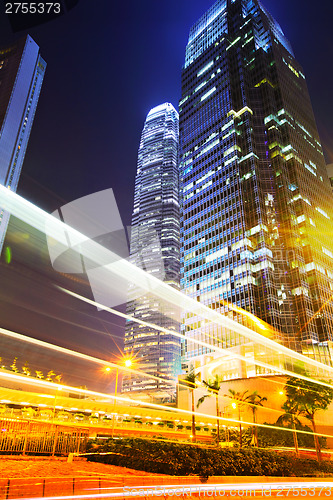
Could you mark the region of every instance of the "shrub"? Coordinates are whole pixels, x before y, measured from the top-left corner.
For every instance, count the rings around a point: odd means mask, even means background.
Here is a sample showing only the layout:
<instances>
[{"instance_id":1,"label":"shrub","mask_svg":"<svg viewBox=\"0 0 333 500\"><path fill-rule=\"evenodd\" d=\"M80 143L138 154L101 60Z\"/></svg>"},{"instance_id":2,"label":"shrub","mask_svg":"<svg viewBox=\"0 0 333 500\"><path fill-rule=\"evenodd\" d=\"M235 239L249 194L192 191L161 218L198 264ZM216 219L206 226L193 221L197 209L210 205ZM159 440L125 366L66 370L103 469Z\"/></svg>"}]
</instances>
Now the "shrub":
<instances>
[{"instance_id":1,"label":"shrub","mask_svg":"<svg viewBox=\"0 0 333 500\"><path fill-rule=\"evenodd\" d=\"M266 476L300 476L322 472L326 473L333 472L333 465L329 462L324 462L320 464L314 460L298 459L289 454L282 454L258 449L246 448L236 450L196 446L180 443L134 438L123 438L99 443L90 443L87 450L95 454L87 456L88 460L122 466L154 473L159 473L173 475L197 475L204 480L210 476L215 475L225 476L230 475L242 476L246 475L253 476L259 475ZM97 453L110 453L103 456Z\"/></svg>"},{"instance_id":2,"label":"shrub","mask_svg":"<svg viewBox=\"0 0 333 500\"><path fill-rule=\"evenodd\" d=\"M279 426L282 430L261 427L257 430L259 447L277 447L282 446L289 447L293 447L294 445L292 432L287 432L283 430L283 426ZM314 440L313 435L309 434L304 434L298 433L297 435L299 447L302 448L314 448ZM297 430L306 431L312 434L312 430L308 426L304 425L297 425ZM326 439L325 437L320 437L319 441L322 448L327 448ZM271 425L266 423L265 423L265 425ZM274 426L278 426L276 423ZM250 439L250 434L248 434L248 435Z\"/></svg>"}]
</instances>

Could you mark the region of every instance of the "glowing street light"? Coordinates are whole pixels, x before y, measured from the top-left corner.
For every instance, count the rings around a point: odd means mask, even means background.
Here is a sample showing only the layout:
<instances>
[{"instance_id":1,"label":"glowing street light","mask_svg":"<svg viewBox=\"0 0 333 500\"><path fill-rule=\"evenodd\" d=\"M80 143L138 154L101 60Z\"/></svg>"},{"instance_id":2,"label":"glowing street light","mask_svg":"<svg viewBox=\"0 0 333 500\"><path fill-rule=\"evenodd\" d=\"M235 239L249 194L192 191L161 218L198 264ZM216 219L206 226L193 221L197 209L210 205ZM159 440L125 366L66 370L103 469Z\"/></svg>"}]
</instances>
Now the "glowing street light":
<instances>
[{"instance_id":1,"label":"glowing street light","mask_svg":"<svg viewBox=\"0 0 333 500\"><path fill-rule=\"evenodd\" d=\"M55 418L56 404L59 391L62 391L63 387L62 386L58 386L56 390L55 396L54 399L53 412L53 416L52 420L54 421Z\"/></svg>"},{"instance_id":2,"label":"glowing street light","mask_svg":"<svg viewBox=\"0 0 333 500\"><path fill-rule=\"evenodd\" d=\"M116 402L118 386L119 368L119 366L117 366L116 371L115 391L114 403L113 412L113 416L112 435L112 439L114 436L115 418ZM126 359L124 359L123 362L126 368L130 368L132 365L132 360L128 358ZM112 368L108 367L105 369L109 372L111 369Z\"/></svg>"}]
</instances>

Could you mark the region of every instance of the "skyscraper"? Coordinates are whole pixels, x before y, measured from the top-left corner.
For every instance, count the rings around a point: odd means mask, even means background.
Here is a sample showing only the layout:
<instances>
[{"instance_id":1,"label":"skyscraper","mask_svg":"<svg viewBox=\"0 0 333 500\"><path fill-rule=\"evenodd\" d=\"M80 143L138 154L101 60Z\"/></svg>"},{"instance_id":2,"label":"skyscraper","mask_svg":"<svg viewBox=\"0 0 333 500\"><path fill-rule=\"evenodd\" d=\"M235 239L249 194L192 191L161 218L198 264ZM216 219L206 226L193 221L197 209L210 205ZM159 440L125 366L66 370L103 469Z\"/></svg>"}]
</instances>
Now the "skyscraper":
<instances>
[{"instance_id":1,"label":"skyscraper","mask_svg":"<svg viewBox=\"0 0 333 500\"><path fill-rule=\"evenodd\" d=\"M326 167L328 176L330 181L332 192L333 194L333 163L326 165Z\"/></svg>"},{"instance_id":2,"label":"skyscraper","mask_svg":"<svg viewBox=\"0 0 333 500\"><path fill-rule=\"evenodd\" d=\"M190 31L182 77L182 97L180 103L180 148L182 201L181 206L181 290L213 309L252 326L248 319L238 311L237 306L252 313L271 325L275 330L275 339L294 349L329 364L333 336L333 305L331 299L333 288L333 265L331 194L322 151L303 71L279 25L258 0L218 0L194 25ZM206 324L198 317L188 314L184 320L184 364L210 351L190 341L194 337L228 349L242 342L235 334Z\"/></svg>"},{"instance_id":3,"label":"skyscraper","mask_svg":"<svg viewBox=\"0 0 333 500\"><path fill-rule=\"evenodd\" d=\"M0 183L12 190L16 191L26 150L43 80L46 64L39 54L39 48L29 35L11 46L0 49ZM9 213L2 210L0 204L0 254L3 245L9 220Z\"/></svg>"},{"instance_id":4,"label":"skyscraper","mask_svg":"<svg viewBox=\"0 0 333 500\"><path fill-rule=\"evenodd\" d=\"M179 258L180 236L178 172L178 152L179 120L177 111L169 102L151 109L146 118L139 147L131 232L130 257L131 261L174 288L179 290L180 276L180 263ZM169 398L175 390L176 377L180 372L180 342L178 338L128 320L125 332L125 353L135 358L137 368L155 377L150 379L137 376L125 376L123 380L123 391L153 391L155 397ZM138 291L134 286L130 289L127 313L140 320L179 332L179 320L171 307L163 304L151 294L138 295ZM158 377L171 380L169 382L158 381Z\"/></svg>"}]
</instances>

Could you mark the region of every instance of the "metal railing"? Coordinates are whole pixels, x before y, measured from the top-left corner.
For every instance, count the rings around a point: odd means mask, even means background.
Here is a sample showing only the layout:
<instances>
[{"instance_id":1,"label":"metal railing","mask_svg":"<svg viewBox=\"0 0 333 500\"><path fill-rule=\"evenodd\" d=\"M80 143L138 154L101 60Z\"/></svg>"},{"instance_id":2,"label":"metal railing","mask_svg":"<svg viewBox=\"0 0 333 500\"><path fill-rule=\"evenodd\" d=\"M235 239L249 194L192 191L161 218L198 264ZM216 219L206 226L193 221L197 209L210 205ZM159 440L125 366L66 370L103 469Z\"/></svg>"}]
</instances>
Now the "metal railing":
<instances>
[{"instance_id":1,"label":"metal railing","mask_svg":"<svg viewBox=\"0 0 333 500\"><path fill-rule=\"evenodd\" d=\"M90 428L95 427L100 427L120 429L138 429L159 432L175 432L185 434L191 433L191 425L174 421L159 421L153 423L152 419L144 418L140 420L133 417L129 419L125 416L119 414L114 420L112 416L107 417L103 416L95 417L82 413L74 413L66 411L57 411L47 410L37 411L33 410L29 413L30 408L18 409L7 408L2 410L0 418L7 418L23 420L30 420L63 425L82 426ZM211 424L199 425L199 421L196 426L196 432L201 435L208 436L216 428L216 424Z\"/></svg>"},{"instance_id":2,"label":"metal railing","mask_svg":"<svg viewBox=\"0 0 333 500\"><path fill-rule=\"evenodd\" d=\"M54 423L40 422L33 420L21 420L6 418L0 419L0 453L40 454L59 455L68 455L69 453L84 452L89 433L88 429L80 427L76 427L61 425Z\"/></svg>"}]
</instances>

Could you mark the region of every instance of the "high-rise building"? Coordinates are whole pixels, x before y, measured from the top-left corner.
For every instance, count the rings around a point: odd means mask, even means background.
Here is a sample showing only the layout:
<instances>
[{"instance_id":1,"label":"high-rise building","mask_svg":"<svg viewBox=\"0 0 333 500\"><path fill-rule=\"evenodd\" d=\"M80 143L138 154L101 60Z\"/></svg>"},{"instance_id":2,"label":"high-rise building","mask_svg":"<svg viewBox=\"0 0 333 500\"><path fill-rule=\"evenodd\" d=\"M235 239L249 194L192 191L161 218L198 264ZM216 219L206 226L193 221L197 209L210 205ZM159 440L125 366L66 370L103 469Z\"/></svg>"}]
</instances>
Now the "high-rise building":
<instances>
[{"instance_id":1,"label":"high-rise building","mask_svg":"<svg viewBox=\"0 0 333 500\"><path fill-rule=\"evenodd\" d=\"M328 164L326 168L327 168L327 174L329 178L330 183L332 191L333 194L333 163L330 164Z\"/></svg>"},{"instance_id":2,"label":"high-rise building","mask_svg":"<svg viewBox=\"0 0 333 500\"><path fill-rule=\"evenodd\" d=\"M16 191L36 109L45 72L46 64L39 54L39 47L29 35L10 46L0 49L0 183L12 190ZM2 210L0 205L0 254L4 242L10 214Z\"/></svg>"},{"instance_id":3,"label":"high-rise building","mask_svg":"<svg viewBox=\"0 0 333 500\"><path fill-rule=\"evenodd\" d=\"M130 256L131 261L178 291L180 286L180 233L178 171L178 154L179 120L178 113L170 103L165 103L152 109L147 115L142 133L138 157L131 231ZM172 335L128 320L125 332L125 354L134 358L137 368L156 378L151 378L136 376L124 376L123 381L123 391L153 392L155 397L169 399L175 391L176 378L180 371L180 340ZM129 292L129 300L127 304L127 313L140 320L171 330L179 331L179 319L172 307L161 303L153 294L141 294L133 285ZM170 379L169 383L157 378Z\"/></svg>"},{"instance_id":4,"label":"high-rise building","mask_svg":"<svg viewBox=\"0 0 333 500\"><path fill-rule=\"evenodd\" d=\"M294 349L329 364L333 336L333 263L331 193L324 159L303 71L279 25L258 0L218 0L193 26L190 31L182 77L182 97L179 104L180 124L180 161L182 198L181 209L181 288L183 292L218 312L251 326L251 322L237 308L246 309L275 328L275 339ZM184 333L186 337L183 354L184 365L208 354L209 350L190 341L192 337L229 349L244 342L233 332L220 329L189 313L184 319ZM226 376L238 376L236 372Z\"/></svg>"}]
</instances>

